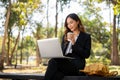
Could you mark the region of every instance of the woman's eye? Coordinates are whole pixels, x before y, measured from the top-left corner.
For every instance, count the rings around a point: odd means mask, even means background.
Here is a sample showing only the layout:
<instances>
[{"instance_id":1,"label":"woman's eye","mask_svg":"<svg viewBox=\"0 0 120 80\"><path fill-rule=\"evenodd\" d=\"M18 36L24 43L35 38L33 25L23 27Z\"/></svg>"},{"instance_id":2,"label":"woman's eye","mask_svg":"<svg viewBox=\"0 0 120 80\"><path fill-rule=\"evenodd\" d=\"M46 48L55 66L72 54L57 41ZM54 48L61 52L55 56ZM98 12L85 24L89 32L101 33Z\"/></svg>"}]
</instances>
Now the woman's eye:
<instances>
[{"instance_id":1,"label":"woman's eye","mask_svg":"<svg viewBox=\"0 0 120 80\"><path fill-rule=\"evenodd\" d=\"M74 23L72 22L71 20L70 24Z\"/></svg>"},{"instance_id":2,"label":"woman's eye","mask_svg":"<svg viewBox=\"0 0 120 80\"><path fill-rule=\"evenodd\" d=\"M69 25L73 24L73 21L70 21L70 22L66 24Z\"/></svg>"}]
</instances>

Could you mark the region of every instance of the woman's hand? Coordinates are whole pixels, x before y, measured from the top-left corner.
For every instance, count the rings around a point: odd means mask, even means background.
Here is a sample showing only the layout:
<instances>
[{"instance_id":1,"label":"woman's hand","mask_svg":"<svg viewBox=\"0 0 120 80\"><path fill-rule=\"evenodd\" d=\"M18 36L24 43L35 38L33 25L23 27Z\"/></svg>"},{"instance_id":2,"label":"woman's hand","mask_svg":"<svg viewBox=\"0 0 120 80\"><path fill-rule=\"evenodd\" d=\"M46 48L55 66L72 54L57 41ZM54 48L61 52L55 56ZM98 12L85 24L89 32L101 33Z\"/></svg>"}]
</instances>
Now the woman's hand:
<instances>
[{"instance_id":1,"label":"woman's hand","mask_svg":"<svg viewBox=\"0 0 120 80\"><path fill-rule=\"evenodd\" d=\"M68 32L67 35L67 40L71 42L72 44L73 46L75 42L74 34L72 32Z\"/></svg>"}]
</instances>

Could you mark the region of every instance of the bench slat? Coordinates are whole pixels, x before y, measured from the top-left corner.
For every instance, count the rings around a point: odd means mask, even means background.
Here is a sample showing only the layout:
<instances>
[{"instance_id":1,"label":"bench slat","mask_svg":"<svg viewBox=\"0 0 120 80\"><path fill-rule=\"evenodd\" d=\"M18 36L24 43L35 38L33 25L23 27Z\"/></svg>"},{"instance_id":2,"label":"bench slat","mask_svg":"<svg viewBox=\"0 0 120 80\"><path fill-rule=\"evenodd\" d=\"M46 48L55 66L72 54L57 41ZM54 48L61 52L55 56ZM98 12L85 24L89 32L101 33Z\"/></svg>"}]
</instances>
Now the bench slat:
<instances>
[{"instance_id":1,"label":"bench slat","mask_svg":"<svg viewBox=\"0 0 120 80\"><path fill-rule=\"evenodd\" d=\"M44 78L44 74L24 74L20 73L22 74L16 73L0 73L0 78L13 79L22 79L20 80L27 79L33 79L42 80Z\"/></svg>"},{"instance_id":2,"label":"bench slat","mask_svg":"<svg viewBox=\"0 0 120 80\"><path fill-rule=\"evenodd\" d=\"M105 77L93 76L65 76L63 80L120 80L120 76L110 77Z\"/></svg>"},{"instance_id":3,"label":"bench slat","mask_svg":"<svg viewBox=\"0 0 120 80\"><path fill-rule=\"evenodd\" d=\"M0 73L0 78L5 79L19 80L27 80L31 79L38 80L43 80L44 76L44 74L38 74L34 73L36 74L31 73L33 74L29 74L15 73ZM106 77L92 76L65 76L63 80L120 80L120 74L119 76L111 77Z\"/></svg>"}]
</instances>

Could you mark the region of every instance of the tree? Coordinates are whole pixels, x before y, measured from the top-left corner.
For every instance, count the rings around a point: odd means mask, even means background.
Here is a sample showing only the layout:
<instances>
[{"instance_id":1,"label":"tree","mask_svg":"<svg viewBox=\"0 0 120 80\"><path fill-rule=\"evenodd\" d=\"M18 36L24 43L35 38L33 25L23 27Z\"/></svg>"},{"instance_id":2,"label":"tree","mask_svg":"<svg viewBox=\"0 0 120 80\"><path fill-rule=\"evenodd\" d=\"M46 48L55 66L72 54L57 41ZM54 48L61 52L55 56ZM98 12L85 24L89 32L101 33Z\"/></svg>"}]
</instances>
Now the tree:
<instances>
[{"instance_id":1,"label":"tree","mask_svg":"<svg viewBox=\"0 0 120 80\"><path fill-rule=\"evenodd\" d=\"M44 28L42 27L41 23L36 23L36 31L33 31L33 35L36 40L36 66L40 66L39 65L41 62L41 58L39 52L38 45L37 44L37 40L44 38L46 33Z\"/></svg>"},{"instance_id":2,"label":"tree","mask_svg":"<svg viewBox=\"0 0 120 80\"><path fill-rule=\"evenodd\" d=\"M24 48L25 53L24 56L25 54L24 58L26 59L27 65L29 61L29 56L33 55L33 53L35 49L35 45L34 40L32 36L26 36L24 39L23 45L24 43Z\"/></svg>"},{"instance_id":3,"label":"tree","mask_svg":"<svg viewBox=\"0 0 120 80\"><path fill-rule=\"evenodd\" d=\"M49 17L48 19L49 13L49 0L47 0L47 38L50 38L48 37L49 33L48 31L49 29Z\"/></svg>"},{"instance_id":4,"label":"tree","mask_svg":"<svg viewBox=\"0 0 120 80\"><path fill-rule=\"evenodd\" d=\"M92 2L92 3L88 1L83 1L85 2L81 3L82 7L83 7L84 11L82 14L80 11L79 15L81 16L79 16L82 22L85 27L87 32L91 34L92 40L92 48L91 55L89 59L91 61L96 60L96 62L99 61L95 59L95 56L99 56L97 55L101 56L105 56L104 59L108 59L106 58L110 59L111 58L106 56L109 55L110 45L109 43L111 35L110 37L110 32L111 31L107 30L106 26L109 25L105 22L103 22L103 17L100 15L101 9L100 7L93 5L98 3ZM99 58L102 58L103 61L103 58L101 57Z\"/></svg>"},{"instance_id":5,"label":"tree","mask_svg":"<svg viewBox=\"0 0 120 80\"><path fill-rule=\"evenodd\" d=\"M111 64L114 65L119 65L120 64L119 60L118 51L118 42L117 38L118 40L117 36L118 38L117 34L116 23L116 18L118 17L116 17L119 13L120 15L120 7L119 9L120 5L120 1L118 0L105 0L107 4L110 4L108 5L113 4L113 9L114 13L113 18L113 27L112 31L113 29L112 34L112 45L111 49L112 47L111 58ZM94 1L92 2L97 1L99 3L104 2L101 0L90 0L91 2Z\"/></svg>"},{"instance_id":6,"label":"tree","mask_svg":"<svg viewBox=\"0 0 120 80\"><path fill-rule=\"evenodd\" d=\"M25 27L27 24L29 20L29 18L28 18L34 11L35 10L38 8L39 8L40 1L38 0L25 0L23 1L19 0L19 2L18 2L13 5L13 10L12 8L13 12L17 13L16 14L17 19L16 23L16 26L18 26L20 31L21 33L22 31L22 35L21 48L21 55L20 62L22 65L22 55L23 57L22 53L23 54L22 50L24 46L23 43L23 35L26 28ZM15 50L14 47L13 49Z\"/></svg>"},{"instance_id":7,"label":"tree","mask_svg":"<svg viewBox=\"0 0 120 80\"><path fill-rule=\"evenodd\" d=\"M116 18L118 17L116 17L119 13L120 15L120 7L119 9L120 5L120 1L118 0L111 0L112 3L114 7L113 9L114 11L113 24L113 31L112 44L112 49L111 60L111 64L114 65L119 65L120 63L118 53L118 39L117 36L118 38L117 34L116 23Z\"/></svg>"},{"instance_id":8,"label":"tree","mask_svg":"<svg viewBox=\"0 0 120 80\"><path fill-rule=\"evenodd\" d=\"M6 54L6 50L5 45L7 36L7 32L9 21L11 8L11 0L8 1L9 5L7 7L6 19L4 28L5 32L4 30L4 35L2 43L2 54L0 58L0 69L2 72L3 66L4 68L3 62L4 64L4 59Z\"/></svg>"},{"instance_id":9,"label":"tree","mask_svg":"<svg viewBox=\"0 0 120 80\"><path fill-rule=\"evenodd\" d=\"M59 2L60 4L61 11L63 11L64 4L65 5L69 3L70 3L71 0L56 0L56 8L55 6L56 10L55 21L56 21L55 24L55 37L57 37L58 32L57 34L58 30L57 32L58 28L58 12L59 14L58 8Z\"/></svg>"},{"instance_id":10,"label":"tree","mask_svg":"<svg viewBox=\"0 0 120 80\"><path fill-rule=\"evenodd\" d=\"M27 19L29 14L30 14L37 8L38 8L40 1L38 0L23 0L25 1L18 0L14 0L12 3L11 0L0 0L6 3L5 6L7 6L6 10L7 8L6 19L4 29L5 30L4 35L3 41L2 44L2 55L0 59L0 66L2 67L4 62L4 60L5 58L3 57L7 56L7 60L9 60L6 62L10 62L13 60L11 60L17 44L19 35L21 34L18 32L18 36L16 40L17 40L14 46L12 51L10 52L12 52L10 58L9 56L9 52L6 56L7 49L6 48L6 40L8 36L9 32L7 31L11 31L11 29L14 24L15 25L19 27L19 30L21 30L21 26L25 26L26 25L28 20ZM12 16L11 14L10 16L10 13L14 13L16 14ZM8 53L9 51L11 49L8 49ZM15 21L15 19L16 19L18 20ZM11 23L12 23L12 25L11 27ZM2 71L3 68L1 68ZM9 20L12 19L13 19L13 20ZM13 21L14 21L14 22L10 22ZM9 37L8 39L10 39ZM8 43L10 43L9 41ZM8 46L10 46L9 44ZM26 4L27 3L29 4Z\"/></svg>"}]
</instances>

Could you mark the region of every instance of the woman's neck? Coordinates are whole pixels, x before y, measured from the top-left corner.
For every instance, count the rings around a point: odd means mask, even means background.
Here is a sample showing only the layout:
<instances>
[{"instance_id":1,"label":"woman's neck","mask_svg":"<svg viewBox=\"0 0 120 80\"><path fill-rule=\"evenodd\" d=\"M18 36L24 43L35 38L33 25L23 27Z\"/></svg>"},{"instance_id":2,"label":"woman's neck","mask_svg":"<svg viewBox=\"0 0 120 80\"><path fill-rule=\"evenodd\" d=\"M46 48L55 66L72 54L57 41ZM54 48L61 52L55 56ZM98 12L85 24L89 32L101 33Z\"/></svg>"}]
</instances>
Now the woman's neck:
<instances>
[{"instance_id":1,"label":"woman's neck","mask_svg":"<svg viewBox=\"0 0 120 80\"><path fill-rule=\"evenodd\" d=\"M76 37L80 32L79 29L78 31L75 31L73 32Z\"/></svg>"}]
</instances>

